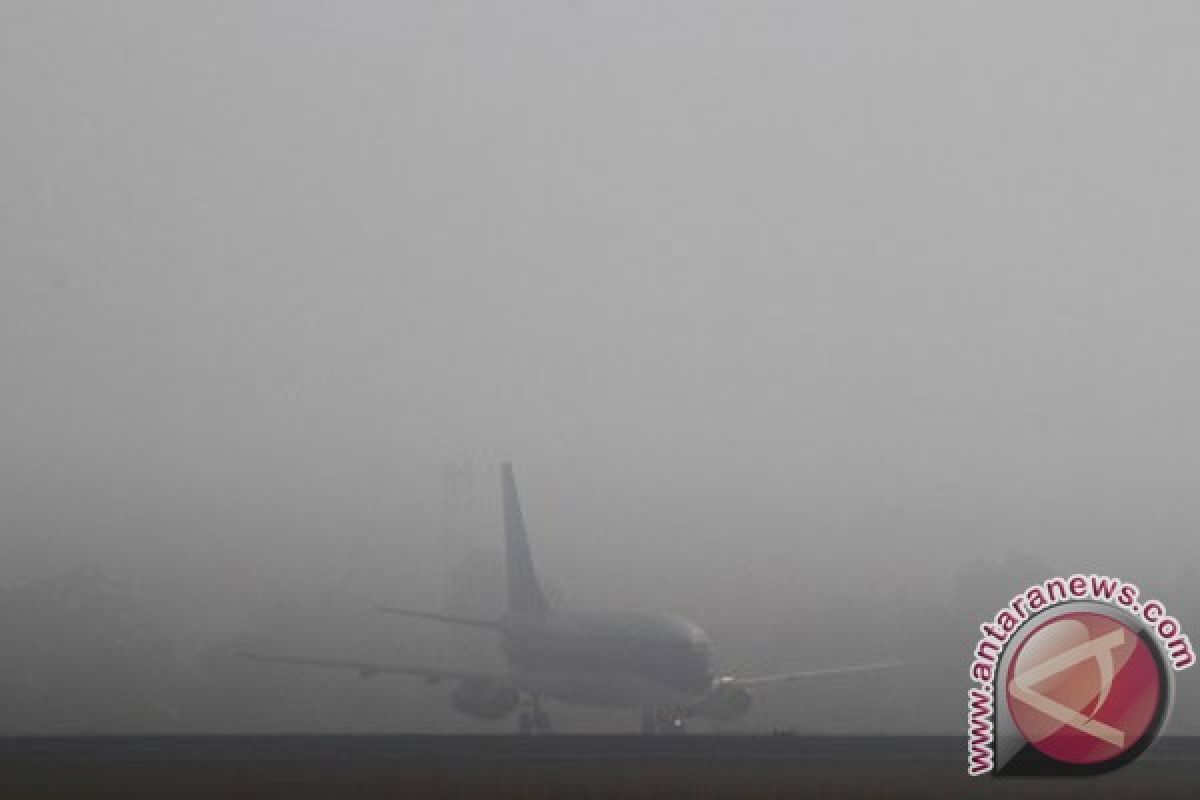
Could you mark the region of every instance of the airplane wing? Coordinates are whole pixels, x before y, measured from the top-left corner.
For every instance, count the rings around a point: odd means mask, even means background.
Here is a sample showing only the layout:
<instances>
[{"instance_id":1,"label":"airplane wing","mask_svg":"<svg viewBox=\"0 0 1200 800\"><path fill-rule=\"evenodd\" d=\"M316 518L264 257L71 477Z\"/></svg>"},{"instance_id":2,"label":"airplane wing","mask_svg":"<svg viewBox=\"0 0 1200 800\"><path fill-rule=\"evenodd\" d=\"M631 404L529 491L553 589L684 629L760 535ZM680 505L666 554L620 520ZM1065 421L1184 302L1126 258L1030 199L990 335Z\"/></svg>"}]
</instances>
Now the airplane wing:
<instances>
[{"instance_id":1,"label":"airplane wing","mask_svg":"<svg viewBox=\"0 0 1200 800\"><path fill-rule=\"evenodd\" d=\"M742 686L759 686L767 684L792 682L811 678L880 670L901 666L902 662L894 660L887 660L868 664L795 672L756 676L731 676L726 682Z\"/></svg>"},{"instance_id":2,"label":"airplane wing","mask_svg":"<svg viewBox=\"0 0 1200 800\"><path fill-rule=\"evenodd\" d=\"M361 661L307 657L249 651L238 651L238 656L260 662L275 663L331 669L338 669L357 672L362 679L370 678L381 674L404 675L423 678L428 683L433 684L443 680L464 680L482 678L495 678L508 677L481 673L462 672L437 668L391 663L365 662Z\"/></svg>"},{"instance_id":3,"label":"airplane wing","mask_svg":"<svg viewBox=\"0 0 1200 800\"><path fill-rule=\"evenodd\" d=\"M503 631L503 623L495 620L485 620L461 617L419 610L406 609L385 605L375 604L374 609L379 612L452 624Z\"/></svg>"}]
</instances>

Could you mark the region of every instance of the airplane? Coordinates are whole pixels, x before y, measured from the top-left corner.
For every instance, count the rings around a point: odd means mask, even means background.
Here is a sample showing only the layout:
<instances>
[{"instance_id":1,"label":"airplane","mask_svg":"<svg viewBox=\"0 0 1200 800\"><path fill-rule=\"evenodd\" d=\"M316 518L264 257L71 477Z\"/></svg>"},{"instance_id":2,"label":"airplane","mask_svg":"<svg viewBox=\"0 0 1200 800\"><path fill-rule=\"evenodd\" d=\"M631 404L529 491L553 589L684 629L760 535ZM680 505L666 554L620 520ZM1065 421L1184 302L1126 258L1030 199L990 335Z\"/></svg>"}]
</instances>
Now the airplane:
<instances>
[{"instance_id":1,"label":"airplane","mask_svg":"<svg viewBox=\"0 0 1200 800\"><path fill-rule=\"evenodd\" d=\"M387 674L420 677L428 683L455 682L450 699L455 710L481 720L499 720L517 711L518 732L525 734L549 733L553 727L543 701L640 711L643 734L683 732L690 717L729 723L746 715L752 705L755 688L821 676L871 671L900 665L893 660L844 667L758 676L719 675L713 670L711 641L700 626L678 615L635 611L578 613L556 611L549 606L536 575L511 463L503 463L501 473L507 581L508 612L499 619L474 619L420 610L375 606L381 612L486 630L496 633L510 670L503 674L457 671L416 665L307 657L243 650L238 655L255 661L354 671L364 678Z\"/></svg>"}]
</instances>

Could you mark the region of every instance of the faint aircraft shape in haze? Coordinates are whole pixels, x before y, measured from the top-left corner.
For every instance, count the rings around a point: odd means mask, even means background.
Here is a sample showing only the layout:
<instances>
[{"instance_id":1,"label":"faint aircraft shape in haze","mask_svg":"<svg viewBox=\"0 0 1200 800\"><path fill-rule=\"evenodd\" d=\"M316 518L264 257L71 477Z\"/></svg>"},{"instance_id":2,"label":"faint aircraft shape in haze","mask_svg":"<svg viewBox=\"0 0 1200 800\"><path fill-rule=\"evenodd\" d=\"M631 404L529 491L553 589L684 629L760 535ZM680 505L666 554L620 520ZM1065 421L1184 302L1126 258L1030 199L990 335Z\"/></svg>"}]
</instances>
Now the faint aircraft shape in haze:
<instances>
[{"instance_id":1,"label":"faint aircraft shape in haze","mask_svg":"<svg viewBox=\"0 0 1200 800\"><path fill-rule=\"evenodd\" d=\"M697 624L673 614L638 612L559 613L549 607L535 573L511 464L501 466L507 577L508 612L498 620L474 619L425 611L376 606L388 613L489 630L497 633L510 671L500 675L391 663L380 663L242 651L241 656L258 661L350 670L365 678L383 674L411 675L430 682L455 681L450 701L456 710L482 720L498 720L518 710L518 730L523 733L546 733L552 728L543 700L550 699L567 704L641 711L643 733L682 731L686 720L695 716L728 722L746 715L753 703L752 688L766 684L794 681L812 677L876 670L899 665L895 660L829 669L759 676L718 675L713 671L711 640Z\"/></svg>"}]
</instances>

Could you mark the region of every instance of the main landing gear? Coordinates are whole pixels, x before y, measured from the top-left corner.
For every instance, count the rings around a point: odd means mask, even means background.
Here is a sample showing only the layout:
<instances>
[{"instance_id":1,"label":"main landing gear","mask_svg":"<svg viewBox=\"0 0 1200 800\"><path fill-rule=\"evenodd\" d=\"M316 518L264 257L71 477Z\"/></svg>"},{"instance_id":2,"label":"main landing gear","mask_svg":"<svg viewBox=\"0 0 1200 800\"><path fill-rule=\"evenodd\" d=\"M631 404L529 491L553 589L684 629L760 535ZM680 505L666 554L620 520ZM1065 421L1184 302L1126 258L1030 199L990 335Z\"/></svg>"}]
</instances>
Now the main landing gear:
<instances>
[{"instance_id":1,"label":"main landing gear","mask_svg":"<svg viewBox=\"0 0 1200 800\"><path fill-rule=\"evenodd\" d=\"M518 732L523 735L540 734L549 734L552 730L551 719L547 713L542 709L539 696L535 694L531 698L528 710L522 710L518 717Z\"/></svg>"}]
</instances>

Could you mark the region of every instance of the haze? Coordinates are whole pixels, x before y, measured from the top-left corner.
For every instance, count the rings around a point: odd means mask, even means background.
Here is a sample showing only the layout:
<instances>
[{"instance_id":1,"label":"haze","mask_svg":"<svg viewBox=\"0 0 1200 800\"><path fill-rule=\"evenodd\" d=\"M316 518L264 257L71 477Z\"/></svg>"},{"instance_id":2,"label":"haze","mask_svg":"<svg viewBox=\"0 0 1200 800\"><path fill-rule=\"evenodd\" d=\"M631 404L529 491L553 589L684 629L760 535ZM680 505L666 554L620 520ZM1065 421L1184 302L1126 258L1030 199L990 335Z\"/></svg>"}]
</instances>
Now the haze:
<instances>
[{"instance_id":1,"label":"haze","mask_svg":"<svg viewBox=\"0 0 1200 800\"><path fill-rule=\"evenodd\" d=\"M1139 582L1200 636L1198 295L1200 122L1194 4L415 2L0 3L0 663L3 730L476 730L420 683L271 670L226 659L231 642L283 641L292 649L475 666L492 657L488 639L370 615L371 602L487 604L500 544L496 464L515 462L538 566L565 605L674 609L706 626L726 667L771 672L897 655L910 666L889 676L773 690L743 727L846 732L959 732L974 628L1017 590L1057 572L1097 571ZM1171 733L1200 732L1200 683L1182 673ZM471 461L471 502L448 501L444 470ZM583 728L629 727L629 720L602 714L567 717ZM446 572L467 557L468 590L455 600Z\"/></svg>"}]
</instances>

